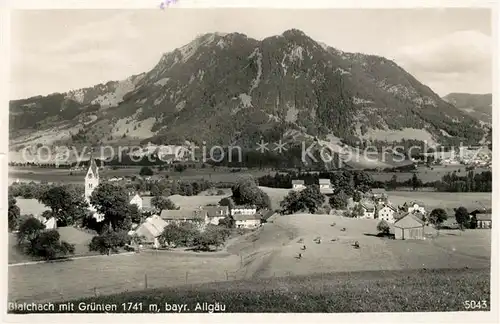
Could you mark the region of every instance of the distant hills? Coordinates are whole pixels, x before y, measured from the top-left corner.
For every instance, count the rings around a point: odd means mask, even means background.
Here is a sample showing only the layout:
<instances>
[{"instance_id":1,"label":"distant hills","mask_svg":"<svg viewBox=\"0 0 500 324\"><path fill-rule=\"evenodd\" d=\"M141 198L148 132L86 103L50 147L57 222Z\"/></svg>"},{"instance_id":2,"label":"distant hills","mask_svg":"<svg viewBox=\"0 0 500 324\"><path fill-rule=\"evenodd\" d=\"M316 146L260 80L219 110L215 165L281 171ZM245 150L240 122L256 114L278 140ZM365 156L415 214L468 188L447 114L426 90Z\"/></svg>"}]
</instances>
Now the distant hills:
<instances>
[{"instance_id":1,"label":"distant hills","mask_svg":"<svg viewBox=\"0 0 500 324\"><path fill-rule=\"evenodd\" d=\"M444 100L393 61L380 56L344 52L317 42L299 30L291 29L280 35L269 37L259 41L238 33L223 34L211 33L198 37L188 44L163 55L155 67L149 71L122 81L113 81L92 87L10 102L10 143L12 151L27 145L54 144L133 144L146 143L177 144L189 142L226 145L230 143L251 146L261 138L274 139L298 136L339 139L349 144L365 139L395 142L404 139L426 140L432 143L477 143L483 138L485 130L476 118L487 111L487 100L480 104L471 99L463 100L463 94L450 94Z\"/></svg>"},{"instance_id":2,"label":"distant hills","mask_svg":"<svg viewBox=\"0 0 500 324\"><path fill-rule=\"evenodd\" d=\"M452 104L459 109L473 117L486 123L491 124L492 122L492 94L480 94L458 93L451 93L442 98L446 101Z\"/></svg>"}]
</instances>

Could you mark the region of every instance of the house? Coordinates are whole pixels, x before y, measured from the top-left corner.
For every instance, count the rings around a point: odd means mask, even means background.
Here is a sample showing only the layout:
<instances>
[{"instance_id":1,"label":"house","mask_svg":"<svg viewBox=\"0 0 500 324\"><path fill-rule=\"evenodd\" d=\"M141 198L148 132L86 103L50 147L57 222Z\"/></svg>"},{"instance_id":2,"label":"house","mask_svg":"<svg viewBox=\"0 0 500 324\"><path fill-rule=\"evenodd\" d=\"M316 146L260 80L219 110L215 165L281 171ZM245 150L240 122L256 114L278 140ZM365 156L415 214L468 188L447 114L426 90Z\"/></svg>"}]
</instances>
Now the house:
<instances>
[{"instance_id":1,"label":"house","mask_svg":"<svg viewBox=\"0 0 500 324\"><path fill-rule=\"evenodd\" d=\"M177 224L185 222L195 223L195 224L199 225L200 229L204 229L209 222L207 214L203 212L200 208L190 209L186 209L170 210L163 210L160 215L160 218L168 224Z\"/></svg>"},{"instance_id":2,"label":"house","mask_svg":"<svg viewBox=\"0 0 500 324\"><path fill-rule=\"evenodd\" d=\"M157 215L153 216L149 217L138 227L133 232L133 234L137 235L144 238L146 244L152 244L156 248L161 247L158 238L162 233L164 229L168 224L167 222L162 219Z\"/></svg>"},{"instance_id":3,"label":"house","mask_svg":"<svg viewBox=\"0 0 500 324\"><path fill-rule=\"evenodd\" d=\"M49 230L58 228L57 227L57 221L55 217L46 218L40 215L34 215L33 217L40 221L44 226L45 224L45 229Z\"/></svg>"},{"instance_id":4,"label":"house","mask_svg":"<svg viewBox=\"0 0 500 324\"><path fill-rule=\"evenodd\" d=\"M137 206L139 210L142 210L143 206L143 201L139 194L138 193L132 194L134 193L130 193L128 196L128 200L129 204L133 204Z\"/></svg>"},{"instance_id":5,"label":"house","mask_svg":"<svg viewBox=\"0 0 500 324\"><path fill-rule=\"evenodd\" d=\"M476 228L481 229L491 229L492 227L492 214L490 213L479 213L475 215L477 223L477 224Z\"/></svg>"},{"instance_id":6,"label":"house","mask_svg":"<svg viewBox=\"0 0 500 324\"><path fill-rule=\"evenodd\" d=\"M331 183L330 179L319 179L319 184L320 192L323 194L328 195L332 195L334 192L333 187Z\"/></svg>"},{"instance_id":7,"label":"house","mask_svg":"<svg viewBox=\"0 0 500 324\"><path fill-rule=\"evenodd\" d=\"M363 211L363 216L359 217L361 218L368 219L374 219L375 217L375 213L376 209L374 205L370 202L364 201L360 202L359 203Z\"/></svg>"},{"instance_id":8,"label":"house","mask_svg":"<svg viewBox=\"0 0 500 324\"><path fill-rule=\"evenodd\" d=\"M375 188L371 189L371 198L375 203L380 204L387 204L388 202L388 196L386 190L383 188Z\"/></svg>"},{"instance_id":9,"label":"house","mask_svg":"<svg viewBox=\"0 0 500 324\"><path fill-rule=\"evenodd\" d=\"M261 218L262 222L267 222L267 220L271 217L277 213L273 210L269 210L265 211L265 212L261 214Z\"/></svg>"},{"instance_id":10,"label":"house","mask_svg":"<svg viewBox=\"0 0 500 324\"><path fill-rule=\"evenodd\" d=\"M233 216L233 218L235 222L235 227L238 228L249 228L247 229L255 228L259 227L261 224L261 215L256 213L251 215L245 214L237 214Z\"/></svg>"},{"instance_id":11,"label":"house","mask_svg":"<svg viewBox=\"0 0 500 324\"><path fill-rule=\"evenodd\" d=\"M423 203L419 201L413 201L409 203L411 204L406 205L407 211L410 213L416 212L417 211L424 215L426 214L425 207Z\"/></svg>"},{"instance_id":12,"label":"house","mask_svg":"<svg viewBox=\"0 0 500 324\"><path fill-rule=\"evenodd\" d=\"M204 207L203 208L203 212L207 214L208 219L208 223L211 224L218 225L220 220L221 220L229 216L229 207L227 206L206 206Z\"/></svg>"},{"instance_id":13,"label":"house","mask_svg":"<svg viewBox=\"0 0 500 324\"><path fill-rule=\"evenodd\" d=\"M304 180L292 180L292 186L293 190L301 190L306 188Z\"/></svg>"},{"instance_id":14,"label":"house","mask_svg":"<svg viewBox=\"0 0 500 324\"><path fill-rule=\"evenodd\" d=\"M397 220L394 224L394 229L395 239L407 240L410 239L424 239L424 222L422 221L412 213L405 213L403 217Z\"/></svg>"},{"instance_id":15,"label":"house","mask_svg":"<svg viewBox=\"0 0 500 324\"><path fill-rule=\"evenodd\" d=\"M377 210L377 218L383 220L387 221L389 223L394 223L395 221L395 215L397 212L397 208L391 205L387 204Z\"/></svg>"},{"instance_id":16,"label":"house","mask_svg":"<svg viewBox=\"0 0 500 324\"><path fill-rule=\"evenodd\" d=\"M238 214L245 215L252 215L257 213L257 209L256 206L246 206L238 205L240 206L235 206L232 208L231 209L231 216L238 215Z\"/></svg>"}]
</instances>

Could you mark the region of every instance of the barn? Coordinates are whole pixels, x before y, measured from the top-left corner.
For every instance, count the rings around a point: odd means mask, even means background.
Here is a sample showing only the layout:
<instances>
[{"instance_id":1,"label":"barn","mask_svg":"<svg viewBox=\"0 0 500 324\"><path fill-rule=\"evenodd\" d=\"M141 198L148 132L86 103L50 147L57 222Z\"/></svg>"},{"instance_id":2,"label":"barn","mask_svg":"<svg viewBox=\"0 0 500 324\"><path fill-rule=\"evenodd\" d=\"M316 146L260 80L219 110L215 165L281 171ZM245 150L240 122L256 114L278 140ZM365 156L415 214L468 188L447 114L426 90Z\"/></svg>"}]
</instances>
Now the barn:
<instances>
[{"instance_id":1,"label":"barn","mask_svg":"<svg viewBox=\"0 0 500 324\"><path fill-rule=\"evenodd\" d=\"M411 213L408 213L394 223L394 229L395 239L400 239L404 240L413 239L424 239L424 222L417 217Z\"/></svg>"}]
</instances>

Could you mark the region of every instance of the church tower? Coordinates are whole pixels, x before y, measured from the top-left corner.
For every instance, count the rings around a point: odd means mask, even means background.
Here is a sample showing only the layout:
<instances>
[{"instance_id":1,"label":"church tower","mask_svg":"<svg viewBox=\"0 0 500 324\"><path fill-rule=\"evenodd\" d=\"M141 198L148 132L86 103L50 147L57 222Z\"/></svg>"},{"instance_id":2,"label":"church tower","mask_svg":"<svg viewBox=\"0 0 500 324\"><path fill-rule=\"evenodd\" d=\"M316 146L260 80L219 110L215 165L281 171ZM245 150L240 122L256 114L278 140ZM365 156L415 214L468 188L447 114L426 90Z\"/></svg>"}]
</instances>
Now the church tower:
<instances>
[{"instance_id":1,"label":"church tower","mask_svg":"<svg viewBox=\"0 0 500 324\"><path fill-rule=\"evenodd\" d=\"M89 169L88 170L85 179L85 198L86 202L90 205L90 197L95 189L99 184L99 177L98 168L95 161L93 157L91 156ZM93 209L91 205L91 209Z\"/></svg>"}]
</instances>

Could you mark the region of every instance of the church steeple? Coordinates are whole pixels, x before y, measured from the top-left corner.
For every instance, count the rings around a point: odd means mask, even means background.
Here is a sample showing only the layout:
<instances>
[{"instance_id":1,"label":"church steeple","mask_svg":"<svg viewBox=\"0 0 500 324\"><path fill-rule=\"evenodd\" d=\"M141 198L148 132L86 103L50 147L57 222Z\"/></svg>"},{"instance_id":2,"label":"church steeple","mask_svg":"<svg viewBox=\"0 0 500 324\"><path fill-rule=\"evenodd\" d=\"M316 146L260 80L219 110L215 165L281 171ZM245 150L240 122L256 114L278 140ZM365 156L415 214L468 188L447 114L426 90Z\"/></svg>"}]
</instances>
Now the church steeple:
<instances>
[{"instance_id":1,"label":"church steeple","mask_svg":"<svg viewBox=\"0 0 500 324\"><path fill-rule=\"evenodd\" d=\"M92 152L91 154L89 168L85 177L85 199L90 206L90 197L95 189L99 184L99 177L98 168L93 156Z\"/></svg>"}]
</instances>

